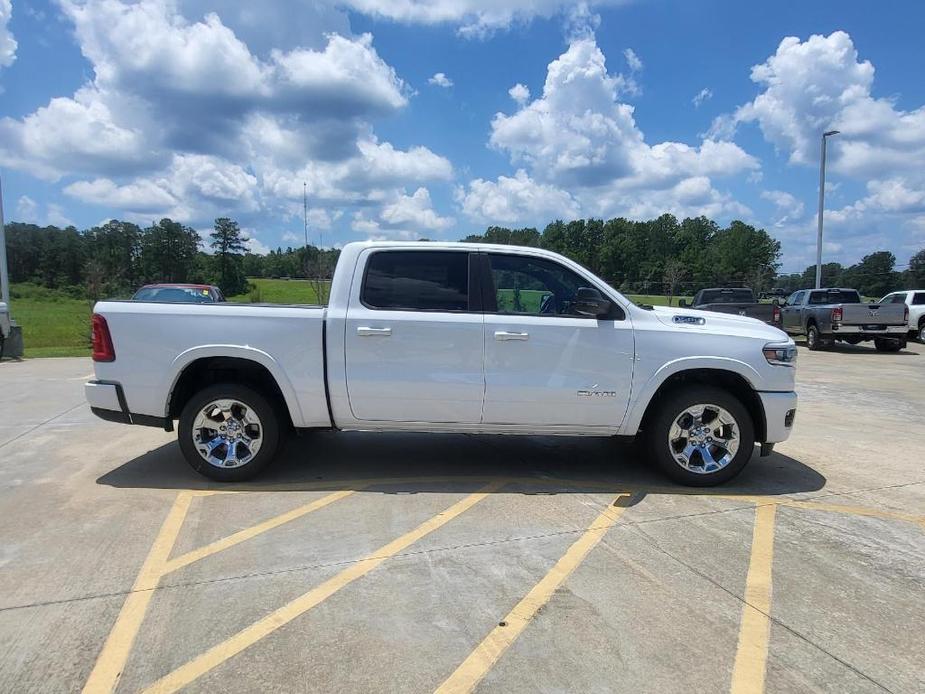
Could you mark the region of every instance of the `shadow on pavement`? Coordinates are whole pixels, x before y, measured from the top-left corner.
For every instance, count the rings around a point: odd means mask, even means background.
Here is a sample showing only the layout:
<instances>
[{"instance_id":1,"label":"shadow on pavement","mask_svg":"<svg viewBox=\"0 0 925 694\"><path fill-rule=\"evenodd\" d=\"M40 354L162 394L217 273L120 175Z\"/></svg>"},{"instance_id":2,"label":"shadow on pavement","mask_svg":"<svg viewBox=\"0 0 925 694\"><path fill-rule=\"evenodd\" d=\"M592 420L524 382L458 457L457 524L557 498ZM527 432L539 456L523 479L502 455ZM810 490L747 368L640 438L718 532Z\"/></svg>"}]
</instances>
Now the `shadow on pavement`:
<instances>
[{"instance_id":1,"label":"shadow on pavement","mask_svg":"<svg viewBox=\"0 0 925 694\"><path fill-rule=\"evenodd\" d=\"M672 484L646 462L637 446L606 438L344 432L314 432L290 439L274 464L253 482L220 485L196 474L186 463L175 441L135 458L97 479L98 484L122 488L248 491L297 491L322 487L326 489L349 489L356 480L390 478L388 493L446 491L458 476L460 483L472 478L531 478L543 485L543 493L585 492L590 487L669 494L776 495L816 492L824 487L827 480L815 470L792 458L776 453L764 458L755 457L739 477L720 487L695 489Z\"/></svg>"}]
</instances>

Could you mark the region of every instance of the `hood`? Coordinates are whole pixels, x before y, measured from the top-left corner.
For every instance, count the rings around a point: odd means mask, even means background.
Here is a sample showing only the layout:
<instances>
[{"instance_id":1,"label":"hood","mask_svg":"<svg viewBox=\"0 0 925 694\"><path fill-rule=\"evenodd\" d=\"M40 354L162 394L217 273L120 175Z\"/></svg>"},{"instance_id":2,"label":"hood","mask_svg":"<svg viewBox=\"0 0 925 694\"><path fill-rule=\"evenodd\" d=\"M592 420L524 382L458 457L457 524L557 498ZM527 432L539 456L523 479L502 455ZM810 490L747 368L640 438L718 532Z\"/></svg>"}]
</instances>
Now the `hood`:
<instances>
[{"instance_id":1,"label":"hood","mask_svg":"<svg viewBox=\"0 0 925 694\"><path fill-rule=\"evenodd\" d=\"M693 309L656 306L652 311L660 322L673 328L698 332L723 333L767 339L769 341L786 341L790 339L786 333L757 319L735 314L727 314ZM674 321L674 316L683 316L703 319L703 324L683 323L678 323Z\"/></svg>"}]
</instances>

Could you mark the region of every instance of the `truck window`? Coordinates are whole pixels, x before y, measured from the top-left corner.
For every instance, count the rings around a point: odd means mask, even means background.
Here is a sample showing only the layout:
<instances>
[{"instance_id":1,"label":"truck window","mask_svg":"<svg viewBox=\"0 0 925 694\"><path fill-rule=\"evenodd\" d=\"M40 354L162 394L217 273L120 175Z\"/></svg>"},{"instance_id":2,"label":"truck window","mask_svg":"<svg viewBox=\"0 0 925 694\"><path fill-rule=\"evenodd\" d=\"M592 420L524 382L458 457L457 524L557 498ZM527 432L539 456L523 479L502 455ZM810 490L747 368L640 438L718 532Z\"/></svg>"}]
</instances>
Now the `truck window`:
<instances>
[{"instance_id":1,"label":"truck window","mask_svg":"<svg viewBox=\"0 0 925 694\"><path fill-rule=\"evenodd\" d=\"M709 290L702 290L698 304L755 303L754 293L750 289L734 288L729 289Z\"/></svg>"},{"instance_id":2,"label":"truck window","mask_svg":"<svg viewBox=\"0 0 925 694\"><path fill-rule=\"evenodd\" d=\"M814 305L839 304L856 304L861 303L859 294L853 290L839 290L835 289L833 290L814 291L810 293L809 304Z\"/></svg>"},{"instance_id":3,"label":"truck window","mask_svg":"<svg viewBox=\"0 0 925 694\"><path fill-rule=\"evenodd\" d=\"M589 282L570 270L554 262L541 258L502 254L490 254L489 258L497 305L497 313L506 314L549 315L562 315L577 316L573 308L578 289L591 286Z\"/></svg>"},{"instance_id":4,"label":"truck window","mask_svg":"<svg viewBox=\"0 0 925 694\"><path fill-rule=\"evenodd\" d=\"M449 311L469 311L469 253L448 251L379 251L370 255L361 295L361 302L369 308L397 310Z\"/></svg>"},{"instance_id":5,"label":"truck window","mask_svg":"<svg viewBox=\"0 0 925 694\"><path fill-rule=\"evenodd\" d=\"M916 292L913 296L912 305L925 305L925 292Z\"/></svg>"},{"instance_id":6,"label":"truck window","mask_svg":"<svg viewBox=\"0 0 925 694\"><path fill-rule=\"evenodd\" d=\"M800 304L805 293L801 291L797 291L790 295L785 304L785 305L790 306L795 306Z\"/></svg>"}]
</instances>

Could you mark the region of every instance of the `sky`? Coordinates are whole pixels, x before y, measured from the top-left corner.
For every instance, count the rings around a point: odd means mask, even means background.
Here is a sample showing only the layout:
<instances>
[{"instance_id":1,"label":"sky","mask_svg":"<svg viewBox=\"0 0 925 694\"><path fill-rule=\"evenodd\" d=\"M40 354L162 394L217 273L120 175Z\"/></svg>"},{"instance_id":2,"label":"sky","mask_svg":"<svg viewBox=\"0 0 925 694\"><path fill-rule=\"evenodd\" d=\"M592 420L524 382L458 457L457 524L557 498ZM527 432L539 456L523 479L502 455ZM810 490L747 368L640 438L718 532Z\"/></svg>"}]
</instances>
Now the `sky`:
<instances>
[{"instance_id":1,"label":"sky","mask_svg":"<svg viewBox=\"0 0 925 694\"><path fill-rule=\"evenodd\" d=\"M89 228L113 217L147 224L166 215L206 233L217 215L237 218L256 252L303 243L303 194L307 200L310 242L330 247L361 239L459 239L492 225L541 228L554 219L707 215L723 225L736 218L765 229L782 243L784 271L799 271L815 261L820 135L837 128L828 145L824 260L849 264L876 250L891 250L900 270L925 243L925 54L921 41L925 4L917 0L873 4L863 1L776 2L633 0L578 3L553 0L220 0L0 0L0 171L6 220Z\"/></svg>"}]
</instances>

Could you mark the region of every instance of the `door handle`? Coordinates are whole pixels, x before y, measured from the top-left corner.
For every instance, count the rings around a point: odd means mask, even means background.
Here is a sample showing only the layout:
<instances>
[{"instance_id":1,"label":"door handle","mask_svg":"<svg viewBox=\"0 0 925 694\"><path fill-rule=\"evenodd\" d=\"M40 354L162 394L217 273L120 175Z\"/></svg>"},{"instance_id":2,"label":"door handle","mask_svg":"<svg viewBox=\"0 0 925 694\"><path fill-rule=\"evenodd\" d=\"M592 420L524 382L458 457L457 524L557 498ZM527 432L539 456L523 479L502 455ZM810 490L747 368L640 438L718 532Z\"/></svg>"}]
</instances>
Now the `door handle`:
<instances>
[{"instance_id":1,"label":"door handle","mask_svg":"<svg viewBox=\"0 0 925 694\"><path fill-rule=\"evenodd\" d=\"M494 334L496 340L501 341L506 341L517 340L524 341L529 339L529 333L525 332L518 332L496 331Z\"/></svg>"},{"instance_id":2,"label":"door handle","mask_svg":"<svg viewBox=\"0 0 925 694\"><path fill-rule=\"evenodd\" d=\"M370 327L362 326L357 328L357 334L360 336L373 336L386 337L391 336L391 328L385 327L380 328L376 327Z\"/></svg>"}]
</instances>

